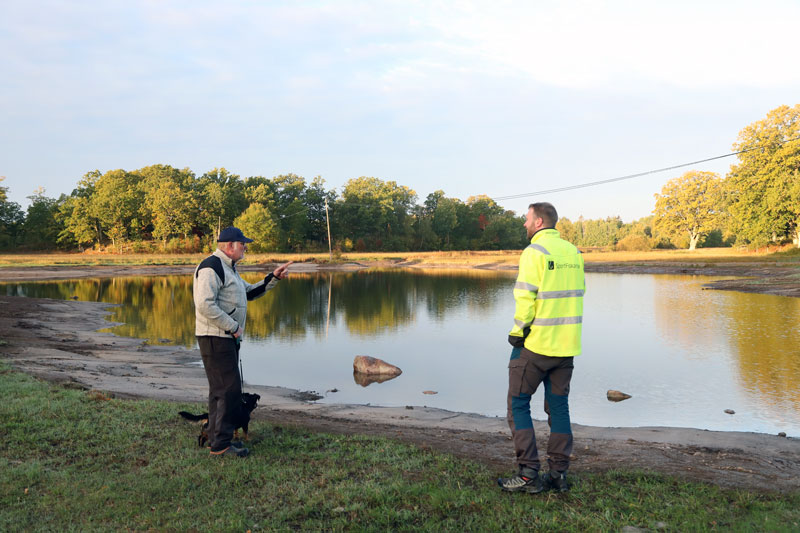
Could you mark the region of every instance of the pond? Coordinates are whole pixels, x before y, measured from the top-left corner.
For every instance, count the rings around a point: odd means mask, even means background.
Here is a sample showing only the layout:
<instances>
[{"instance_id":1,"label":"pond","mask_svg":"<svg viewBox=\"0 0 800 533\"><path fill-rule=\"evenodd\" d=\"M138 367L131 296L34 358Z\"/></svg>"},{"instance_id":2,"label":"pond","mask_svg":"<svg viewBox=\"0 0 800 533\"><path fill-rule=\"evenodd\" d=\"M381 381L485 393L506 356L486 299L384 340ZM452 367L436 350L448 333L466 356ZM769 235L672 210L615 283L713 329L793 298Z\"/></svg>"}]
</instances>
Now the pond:
<instances>
[{"instance_id":1,"label":"pond","mask_svg":"<svg viewBox=\"0 0 800 533\"><path fill-rule=\"evenodd\" d=\"M514 273L471 270L369 270L355 272L296 273L249 307L246 340L241 350L246 383L318 391L326 402L391 406L420 405L505 417L508 347L506 337L512 323ZM710 278L668 275L628 275L591 273L587 275L583 355L576 357L570 404L573 423L602 426L669 426L800 435L800 299L701 289ZM125 324L109 329L118 335L146 338L152 342L195 346L190 275L3 284L5 294L121 303L109 320ZM404 373L391 381L361 385L354 381L351 364L355 355L376 356L400 367ZM617 404L606 400L607 389L618 389L633 397ZM541 391L534 398L534 417L544 419ZM244 274L251 283L261 278L256 274Z\"/></svg>"}]
</instances>

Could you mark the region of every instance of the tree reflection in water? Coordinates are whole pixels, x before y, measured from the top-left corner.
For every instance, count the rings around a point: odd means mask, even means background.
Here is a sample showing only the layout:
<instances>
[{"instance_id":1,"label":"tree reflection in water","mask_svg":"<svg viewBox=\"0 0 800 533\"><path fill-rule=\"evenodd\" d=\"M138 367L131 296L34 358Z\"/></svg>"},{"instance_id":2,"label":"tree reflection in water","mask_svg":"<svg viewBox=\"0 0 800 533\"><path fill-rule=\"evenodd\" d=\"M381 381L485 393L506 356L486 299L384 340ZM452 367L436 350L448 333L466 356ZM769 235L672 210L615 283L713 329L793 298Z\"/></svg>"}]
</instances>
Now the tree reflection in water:
<instances>
[{"instance_id":1,"label":"tree reflection in water","mask_svg":"<svg viewBox=\"0 0 800 533\"><path fill-rule=\"evenodd\" d=\"M329 327L342 320L350 334L369 337L387 330L396 330L415 320L415 308L424 304L429 317L442 322L448 309L464 305L489 311L495 306L498 298L497 287L507 283L512 274L500 275L496 272L446 269L425 271L412 271L393 269L370 269L354 272L320 273L295 273L261 298L249 303L246 336L253 339L277 338L288 341L304 338L309 334L321 339ZM112 309L111 321L122 324L109 329L119 335L146 339L154 343L172 343L192 347L196 344L194 332L195 321L192 297L192 275L178 276L132 277L4 284L5 294L47 298L106 302L121 305ZM243 278L252 284L264 277L255 273L244 273Z\"/></svg>"},{"instance_id":2,"label":"tree reflection in water","mask_svg":"<svg viewBox=\"0 0 800 533\"><path fill-rule=\"evenodd\" d=\"M336 402L410 405L419 402L420 391L435 387L441 394L422 400L430 406L504 416L507 349L505 338L513 310L512 288L515 273L490 271L369 269L355 272L295 273L263 298L250 303L246 332L248 377L258 384L277 384L302 390L337 387ZM699 290L705 280L684 276L588 274L584 327L584 348L571 397L576 422L605 425L671 425L717 429L799 432L800 428L800 299L729 292ZM1 284L0 294L107 302L114 305L109 319L121 325L108 328L116 334L195 347L191 275ZM375 355L402 366L403 378L368 387L352 378L352 357L359 353ZM604 398L609 387L634 394L634 400L611 405ZM258 273L244 273L250 283L261 279ZM722 415L724 408L736 408L736 416Z\"/></svg>"}]
</instances>

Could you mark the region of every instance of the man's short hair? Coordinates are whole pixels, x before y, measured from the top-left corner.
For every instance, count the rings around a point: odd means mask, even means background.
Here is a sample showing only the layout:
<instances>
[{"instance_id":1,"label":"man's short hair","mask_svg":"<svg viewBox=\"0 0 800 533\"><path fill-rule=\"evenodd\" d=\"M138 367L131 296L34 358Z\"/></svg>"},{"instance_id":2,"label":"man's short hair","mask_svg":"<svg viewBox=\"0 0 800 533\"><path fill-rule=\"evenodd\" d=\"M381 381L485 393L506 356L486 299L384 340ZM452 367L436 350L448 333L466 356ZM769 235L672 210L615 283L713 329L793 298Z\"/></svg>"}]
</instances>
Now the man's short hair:
<instances>
[{"instance_id":1,"label":"man's short hair","mask_svg":"<svg viewBox=\"0 0 800 533\"><path fill-rule=\"evenodd\" d=\"M533 209L536 216L543 220L543 226L547 228L554 228L558 220L558 215L554 206L547 202L537 202L529 205L529 209Z\"/></svg>"}]
</instances>

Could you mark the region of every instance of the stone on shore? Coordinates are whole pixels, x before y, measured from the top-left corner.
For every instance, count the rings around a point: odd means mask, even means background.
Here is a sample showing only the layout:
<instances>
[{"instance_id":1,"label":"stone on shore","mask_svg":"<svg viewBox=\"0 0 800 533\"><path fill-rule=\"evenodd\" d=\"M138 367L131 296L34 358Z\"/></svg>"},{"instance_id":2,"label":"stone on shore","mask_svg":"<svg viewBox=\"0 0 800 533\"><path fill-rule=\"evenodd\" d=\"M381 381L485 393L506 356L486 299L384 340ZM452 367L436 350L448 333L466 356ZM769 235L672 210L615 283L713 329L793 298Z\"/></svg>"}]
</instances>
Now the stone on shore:
<instances>
[{"instance_id":1,"label":"stone on shore","mask_svg":"<svg viewBox=\"0 0 800 533\"><path fill-rule=\"evenodd\" d=\"M632 396L617 390L607 390L607 400L617 402L625 400L632 397Z\"/></svg>"},{"instance_id":2,"label":"stone on shore","mask_svg":"<svg viewBox=\"0 0 800 533\"><path fill-rule=\"evenodd\" d=\"M395 366L380 359L367 356L356 356L353 363L354 372L357 373L372 375L379 375L396 376L401 374L402 370Z\"/></svg>"}]
</instances>

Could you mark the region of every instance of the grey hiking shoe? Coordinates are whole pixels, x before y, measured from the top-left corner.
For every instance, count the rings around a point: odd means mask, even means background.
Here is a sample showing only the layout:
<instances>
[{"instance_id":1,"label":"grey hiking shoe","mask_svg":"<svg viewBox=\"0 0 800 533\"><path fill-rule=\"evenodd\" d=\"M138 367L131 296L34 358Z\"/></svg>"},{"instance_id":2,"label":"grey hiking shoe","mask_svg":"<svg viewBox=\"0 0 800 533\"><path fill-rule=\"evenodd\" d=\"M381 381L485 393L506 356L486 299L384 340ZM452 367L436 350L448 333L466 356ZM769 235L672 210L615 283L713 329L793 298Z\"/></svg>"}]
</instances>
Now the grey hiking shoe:
<instances>
[{"instance_id":1,"label":"grey hiking shoe","mask_svg":"<svg viewBox=\"0 0 800 533\"><path fill-rule=\"evenodd\" d=\"M231 456L236 457L245 457L249 455L249 450L246 448L239 448L232 446L230 446L220 451L210 451L210 456L213 457Z\"/></svg>"},{"instance_id":2,"label":"grey hiking shoe","mask_svg":"<svg viewBox=\"0 0 800 533\"><path fill-rule=\"evenodd\" d=\"M510 492L524 492L532 494L543 492L545 488L544 482L539 475L538 471L526 468L521 468L519 473L509 478L500 478L497 480L498 484L503 491Z\"/></svg>"},{"instance_id":3,"label":"grey hiking shoe","mask_svg":"<svg viewBox=\"0 0 800 533\"><path fill-rule=\"evenodd\" d=\"M569 488L566 477L566 472L551 471L545 475L545 484L547 489L551 489L558 492L565 493L569 491Z\"/></svg>"}]
</instances>

